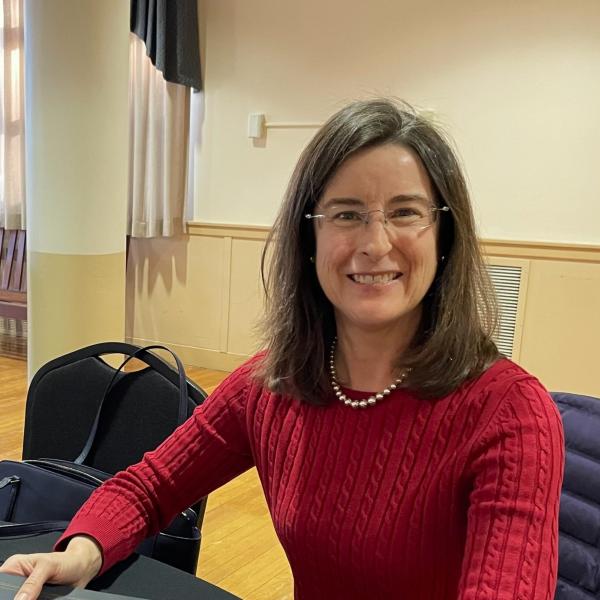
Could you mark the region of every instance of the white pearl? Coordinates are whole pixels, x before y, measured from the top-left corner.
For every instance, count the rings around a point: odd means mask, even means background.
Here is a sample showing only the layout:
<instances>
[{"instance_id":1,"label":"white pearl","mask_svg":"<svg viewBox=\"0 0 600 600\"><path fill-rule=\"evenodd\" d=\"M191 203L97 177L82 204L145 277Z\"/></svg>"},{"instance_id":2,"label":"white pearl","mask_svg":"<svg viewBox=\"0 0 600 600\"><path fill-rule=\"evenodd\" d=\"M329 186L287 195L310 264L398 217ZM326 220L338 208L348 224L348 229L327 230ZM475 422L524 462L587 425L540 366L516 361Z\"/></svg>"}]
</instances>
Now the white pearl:
<instances>
[{"instance_id":1,"label":"white pearl","mask_svg":"<svg viewBox=\"0 0 600 600\"><path fill-rule=\"evenodd\" d=\"M359 401L359 403L360 407L364 407L363 408L367 406L367 400L363 400Z\"/></svg>"}]
</instances>

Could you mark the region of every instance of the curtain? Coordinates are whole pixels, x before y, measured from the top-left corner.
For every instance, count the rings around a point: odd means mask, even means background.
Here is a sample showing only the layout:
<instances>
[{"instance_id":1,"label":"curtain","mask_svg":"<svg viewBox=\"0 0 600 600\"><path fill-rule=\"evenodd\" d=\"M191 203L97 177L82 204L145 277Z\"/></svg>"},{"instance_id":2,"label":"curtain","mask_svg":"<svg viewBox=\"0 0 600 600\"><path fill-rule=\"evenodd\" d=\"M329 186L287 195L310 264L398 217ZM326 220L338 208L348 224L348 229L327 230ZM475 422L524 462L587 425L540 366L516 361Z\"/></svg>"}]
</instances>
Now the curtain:
<instances>
[{"instance_id":1,"label":"curtain","mask_svg":"<svg viewBox=\"0 0 600 600\"><path fill-rule=\"evenodd\" d=\"M196 146L197 131L190 131L198 119L190 119L191 88L199 90L201 85L196 1L148 0L131 0L130 82L130 161L128 234L133 237L171 236L183 233L193 174L189 171L194 163L191 153Z\"/></svg>"},{"instance_id":2,"label":"curtain","mask_svg":"<svg viewBox=\"0 0 600 600\"><path fill-rule=\"evenodd\" d=\"M162 72L167 81L184 85L198 90L202 89L200 65L198 23L197 0L131 0L131 17L130 30L145 42L147 53L155 67Z\"/></svg>"},{"instance_id":3,"label":"curtain","mask_svg":"<svg viewBox=\"0 0 600 600\"><path fill-rule=\"evenodd\" d=\"M184 231L184 202L186 185L189 112L189 89L184 86L167 82L159 71L155 69L146 54L143 42L132 34L130 49L130 157L128 234L134 237L174 236Z\"/></svg>"},{"instance_id":4,"label":"curtain","mask_svg":"<svg viewBox=\"0 0 600 600\"><path fill-rule=\"evenodd\" d=\"M23 0L3 0L2 9L0 16L0 57L2 73L0 79L0 226L9 229L24 229L26 213L25 208L25 174L24 170L25 152L24 119L24 67Z\"/></svg>"}]
</instances>

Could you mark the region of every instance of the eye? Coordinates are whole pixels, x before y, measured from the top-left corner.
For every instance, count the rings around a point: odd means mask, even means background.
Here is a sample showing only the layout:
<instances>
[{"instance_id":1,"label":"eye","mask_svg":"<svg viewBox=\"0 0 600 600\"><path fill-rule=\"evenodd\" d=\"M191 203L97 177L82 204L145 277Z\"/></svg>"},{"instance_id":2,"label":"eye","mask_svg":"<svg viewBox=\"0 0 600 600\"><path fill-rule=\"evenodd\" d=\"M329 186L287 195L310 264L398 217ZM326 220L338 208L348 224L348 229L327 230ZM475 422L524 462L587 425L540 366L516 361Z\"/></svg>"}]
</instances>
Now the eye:
<instances>
[{"instance_id":1,"label":"eye","mask_svg":"<svg viewBox=\"0 0 600 600\"><path fill-rule=\"evenodd\" d=\"M362 220L361 214L357 211L347 210L335 210L331 213L330 217L333 221L340 222L354 222Z\"/></svg>"},{"instance_id":2,"label":"eye","mask_svg":"<svg viewBox=\"0 0 600 600\"><path fill-rule=\"evenodd\" d=\"M418 219L423 217L423 211L414 207L401 207L394 209L389 212L388 218L394 220L403 220Z\"/></svg>"}]
</instances>

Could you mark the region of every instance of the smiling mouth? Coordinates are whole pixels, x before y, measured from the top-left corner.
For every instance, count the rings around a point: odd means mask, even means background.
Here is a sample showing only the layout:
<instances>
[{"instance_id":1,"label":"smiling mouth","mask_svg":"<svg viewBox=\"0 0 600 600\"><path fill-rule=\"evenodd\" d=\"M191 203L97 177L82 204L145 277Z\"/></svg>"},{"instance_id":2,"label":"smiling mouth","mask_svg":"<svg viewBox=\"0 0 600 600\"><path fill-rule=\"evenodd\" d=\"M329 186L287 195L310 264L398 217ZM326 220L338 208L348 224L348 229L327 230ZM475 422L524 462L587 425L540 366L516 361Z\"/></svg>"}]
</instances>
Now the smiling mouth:
<instances>
[{"instance_id":1,"label":"smiling mouth","mask_svg":"<svg viewBox=\"0 0 600 600\"><path fill-rule=\"evenodd\" d=\"M402 276L402 272L387 272L389 273L369 274L352 274L348 276L351 280L359 284L367 285L380 284L385 284L395 280Z\"/></svg>"}]
</instances>

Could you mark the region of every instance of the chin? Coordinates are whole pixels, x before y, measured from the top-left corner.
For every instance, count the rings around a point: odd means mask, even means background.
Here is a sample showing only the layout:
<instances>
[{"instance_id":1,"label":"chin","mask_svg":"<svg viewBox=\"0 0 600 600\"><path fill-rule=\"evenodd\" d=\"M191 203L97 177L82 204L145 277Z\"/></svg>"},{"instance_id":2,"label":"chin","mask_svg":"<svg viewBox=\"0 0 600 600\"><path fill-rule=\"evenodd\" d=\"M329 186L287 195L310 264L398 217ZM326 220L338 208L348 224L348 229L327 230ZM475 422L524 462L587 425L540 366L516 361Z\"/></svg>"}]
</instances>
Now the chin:
<instances>
[{"instance_id":1,"label":"chin","mask_svg":"<svg viewBox=\"0 0 600 600\"><path fill-rule=\"evenodd\" d=\"M356 326L361 328L380 329L391 327L400 326L404 323L412 323L415 318L419 318L420 314L414 308L403 310L390 312L385 310L378 311L373 309L369 310L359 311L354 310L350 314L343 311L338 311L343 320Z\"/></svg>"}]
</instances>

